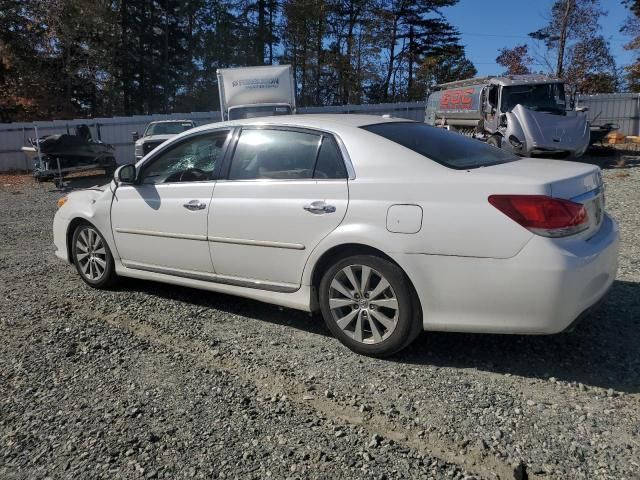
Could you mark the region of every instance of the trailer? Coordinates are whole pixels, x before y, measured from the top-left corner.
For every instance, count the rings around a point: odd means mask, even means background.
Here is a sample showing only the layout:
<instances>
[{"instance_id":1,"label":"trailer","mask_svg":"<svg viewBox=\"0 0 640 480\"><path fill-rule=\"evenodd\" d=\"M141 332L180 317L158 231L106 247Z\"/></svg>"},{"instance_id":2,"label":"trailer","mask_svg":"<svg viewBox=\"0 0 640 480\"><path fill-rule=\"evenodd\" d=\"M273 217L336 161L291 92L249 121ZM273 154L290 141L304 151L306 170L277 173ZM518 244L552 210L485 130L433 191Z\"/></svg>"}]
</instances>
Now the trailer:
<instances>
[{"instance_id":1,"label":"trailer","mask_svg":"<svg viewBox=\"0 0 640 480\"><path fill-rule=\"evenodd\" d=\"M292 65L278 65L276 66L262 66L218 69L217 74L221 113L223 121L245 118L251 118L264 116L293 114L296 110L295 97L295 85Z\"/></svg>"},{"instance_id":2,"label":"trailer","mask_svg":"<svg viewBox=\"0 0 640 480\"><path fill-rule=\"evenodd\" d=\"M98 169L104 169L107 176L112 175L117 166L114 153L114 147L99 140L93 139L88 125L78 125L75 130L75 134L66 133L39 137L37 125L34 129L35 137L28 140L30 144L21 148L33 162L33 174L37 181L45 181L54 180L57 186L62 186L64 176L69 173Z\"/></svg>"},{"instance_id":3,"label":"trailer","mask_svg":"<svg viewBox=\"0 0 640 480\"><path fill-rule=\"evenodd\" d=\"M585 111L568 108L564 88L564 82L556 78L542 75L516 75L476 78L438 85L428 97L425 113L425 123L454 130L484 141L496 147L505 149L522 156L578 157L584 154L589 145L589 126Z\"/></svg>"}]
</instances>

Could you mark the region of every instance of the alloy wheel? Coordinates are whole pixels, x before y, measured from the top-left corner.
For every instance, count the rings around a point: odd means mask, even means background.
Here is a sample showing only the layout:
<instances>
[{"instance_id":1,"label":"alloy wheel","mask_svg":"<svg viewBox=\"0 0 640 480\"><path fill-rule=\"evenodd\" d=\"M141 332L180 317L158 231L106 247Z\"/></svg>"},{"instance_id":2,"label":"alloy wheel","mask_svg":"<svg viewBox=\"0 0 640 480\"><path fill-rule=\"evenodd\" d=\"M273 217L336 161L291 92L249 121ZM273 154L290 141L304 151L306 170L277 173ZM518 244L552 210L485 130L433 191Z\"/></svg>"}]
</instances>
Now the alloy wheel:
<instances>
[{"instance_id":1,"label":"alloy wheel","mask_svg":"<svg viewBox=\"0 0 640 480\"><path fill-rule=\"evenodd\" d=\"M82 275L92 282L96 282L102 279L107 268L107 254L103 240L96 230L90 227L86 227L82 229L77 237L75 245L75 255Z\"/></svg>"},{"instance_id":2,"label":"alloy wheel","mask_svg":"<svg viewBox=\"0 0 640 480\"><path fill-rule=\"evenodd\" d=\"M334 321L343 332L356 341L367 344L377 344L388 338L396 328L400 312L398 299L388 280L381 273L366 265L349 265L337 272L331 282L329 292L329 307Z\"/></svg>"}]
</instances>

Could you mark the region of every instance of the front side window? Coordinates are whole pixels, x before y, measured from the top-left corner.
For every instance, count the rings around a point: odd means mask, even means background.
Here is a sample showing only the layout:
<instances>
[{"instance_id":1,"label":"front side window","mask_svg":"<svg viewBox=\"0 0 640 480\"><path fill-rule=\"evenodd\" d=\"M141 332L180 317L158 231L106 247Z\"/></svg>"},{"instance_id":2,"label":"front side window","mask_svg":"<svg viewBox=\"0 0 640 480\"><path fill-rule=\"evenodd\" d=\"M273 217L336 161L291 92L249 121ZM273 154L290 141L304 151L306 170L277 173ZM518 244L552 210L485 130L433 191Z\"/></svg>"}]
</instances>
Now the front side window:
<instances>
[{"instance_id":1,"label":"front side window","mask_svg":"<svg viewBox=\"0 0 640 480\"><path fill-rule=\"evenodd\" d=\"M409 149L447 167L455 169L469 169L499 164L517 160L520 158L505 151L456 133L422 123L412 122L387 122L360 127L365 130L381 136L391 141Z\"/></svg>"},{"instance_id":2,"label":"front side window","mask_svg":"<svg viewBox=\"0 0 640 480\"><path fill-rule=\"evenodd\" d=\"M204 181L212 179L216 165L221 161L229 131L223 131L198 136L184 140L164 151L143 166L140 179L142 183L151 184L197 181Z\"/></svg>"},{"instance_id":3,"label":"front side window","mask_svg":"<svg viewBox=\"0 0 640 480\"><path fill-rule=\"evenodd\" d=\"M324 135L294 131L262 129L246 129L241 132L233 157L229 174L229 180L276 179L310 179L345 178L343 162L333 138Z\"/></svg>"}]
</instances>

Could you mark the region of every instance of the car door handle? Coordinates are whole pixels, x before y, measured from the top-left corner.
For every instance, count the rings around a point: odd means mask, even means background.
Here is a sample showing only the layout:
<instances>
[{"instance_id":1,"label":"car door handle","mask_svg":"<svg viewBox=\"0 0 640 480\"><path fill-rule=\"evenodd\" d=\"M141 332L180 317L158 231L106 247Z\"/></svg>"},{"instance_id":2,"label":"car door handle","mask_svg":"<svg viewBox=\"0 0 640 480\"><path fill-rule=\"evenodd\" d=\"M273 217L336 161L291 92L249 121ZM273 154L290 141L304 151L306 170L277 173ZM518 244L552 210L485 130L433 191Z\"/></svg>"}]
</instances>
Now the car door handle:
<instances>
[{"instance_id":1,"label":"car door handle","mask_svg":"<svg viewBox=\"0 0 640 480\"><path fill-rule=\"evenodd\" d=\"M202 210L206 208L206 204L197 200L192 200L182 206L185 206L183 207L191 211L193 211Z\"/></svg>"},{"instance_id":2,"label":"car door handle","mask_svg":"<svg viewBox=\"0 0 640 480\"><path fill-rule=\"evenodd\" d=\"M304 210L314 214L318 214L333 213L336 211L336 207L332 205L327 204L323 201L315 201L310 204L303 207Z\"/></svg>"}]
</instances>

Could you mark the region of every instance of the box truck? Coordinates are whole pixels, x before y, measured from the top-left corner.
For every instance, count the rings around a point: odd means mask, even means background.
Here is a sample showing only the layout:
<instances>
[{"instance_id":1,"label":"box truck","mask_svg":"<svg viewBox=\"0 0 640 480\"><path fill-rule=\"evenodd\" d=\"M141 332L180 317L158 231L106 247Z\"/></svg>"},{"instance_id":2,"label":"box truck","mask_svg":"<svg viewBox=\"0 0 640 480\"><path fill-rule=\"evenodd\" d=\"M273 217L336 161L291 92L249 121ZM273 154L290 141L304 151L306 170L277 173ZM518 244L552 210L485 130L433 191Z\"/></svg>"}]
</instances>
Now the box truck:
<instances>
[{"instance_id":1,"label":"box truck","mask_svg":"<svg viewBox=\"0 0 640 480\"><path fill-rule=\"evenodd\" d=\"M276 115L283 115L295 113L295 86L292 65L278 65L276 66L264 66L218 69L217 74L222 121Z\"/></svg>"}]
</instances>

